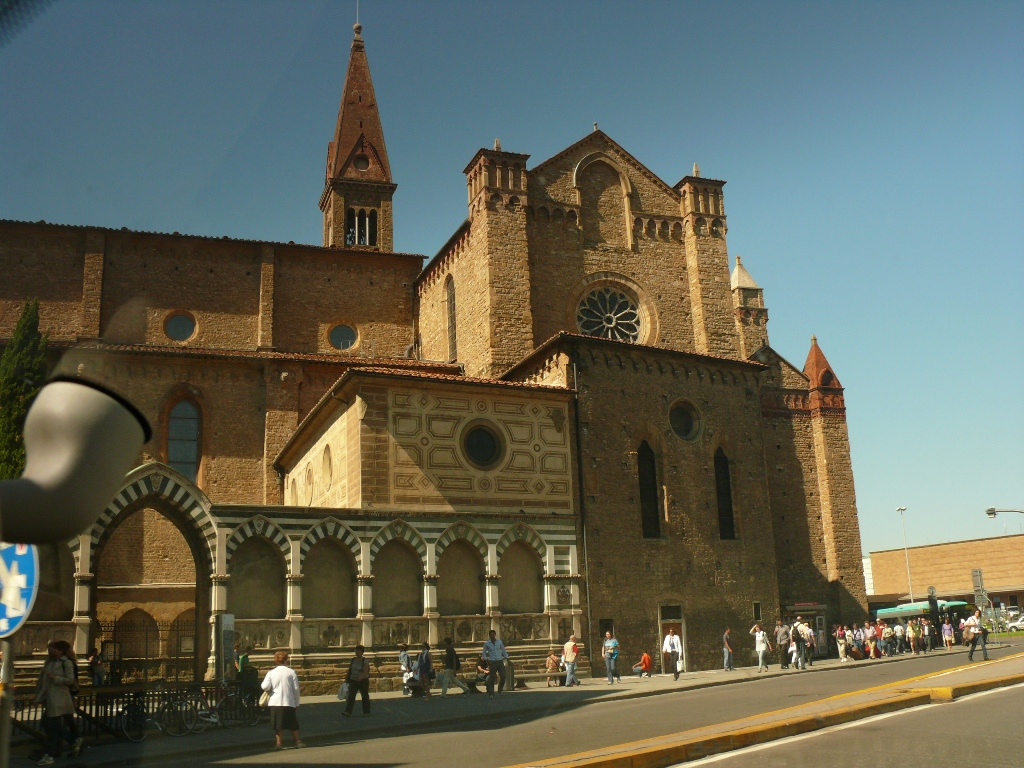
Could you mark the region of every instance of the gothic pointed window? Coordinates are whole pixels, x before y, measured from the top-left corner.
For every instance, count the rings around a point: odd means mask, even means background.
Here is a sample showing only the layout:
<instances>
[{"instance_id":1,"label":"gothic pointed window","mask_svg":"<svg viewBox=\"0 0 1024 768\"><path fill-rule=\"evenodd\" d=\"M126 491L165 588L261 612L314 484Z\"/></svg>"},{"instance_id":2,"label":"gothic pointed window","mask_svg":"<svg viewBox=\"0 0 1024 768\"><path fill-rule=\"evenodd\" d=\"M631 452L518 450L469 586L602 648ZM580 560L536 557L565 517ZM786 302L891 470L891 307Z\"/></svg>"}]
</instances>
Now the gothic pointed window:
<instances>
[{"instance_id":1,"label":"gothic pointed window","mask_svg":"<svg viewBox=\"0 0 1024 768\"><path fill-rule=\"evenodd\" d=\"M448 357L449 361L455 361L457 358L457 340L456 317L456 299L454 281L450 275L446 281L445 287L446 301L447 330L448 344Z\"/></svg>"},{"instance_id":2,"label":"gothic pointed window","mask_svg":"<svg viewBox=\"0 0 1024 768\"><path fill-rule=\"evenodd\" d=\"M639 488L642 534L644 538L660 538L659 498L656 455L653 450L647 442L643 441L638 449L637 456Z\"/></svg>"},{"instance_id":3,"label":"gothic pointed window","mask_svg":"<svg viewBox=\"0 0 1024 768\"><path fill-rule=\"evenodd\" d=\"M346 225L345 244L350 246L356 244L356 214L354 209L349 208L346 217Z\"/></svg>"},{"instance_id":4,"label":"gothic pointed window","mask_svg":"<svg viewBox=\"0 0 1024 768\"><path fill-rule=\"evenodd\" d=\"M736 539L736 533L733 507L729 461L723 450L719 448L715 453L714 462L720 538L724 540L731 540Z\"/></svg>"},{"instance_id":5,"label":"gothic pointed window","mask_svg":"<svg viewBox=\"0 0 1024 768\"><path fill-rule=\"evenodd\" d=\"M170 410L167 429L167 464L192 481L196 483L200 456L200 416L197 407L189 401L181 400Z\"/></svg>"},{"instance_id":6,"label":"gothic pointed window","mask_svg":"<svg viewBox=\"0 0 1024 768\"><path fill-rule=\"evenodd\" d=\"M365 210L360 210L357 214L357 245L367 245L367 215Z\"/></svg>"},{"instance_id":7,"label":"gothic pointed window","mask_svg":"<svg viewBox=\"0 0 1024 768\"><path fill-rule=\"evenodd\" d=\"M373 210L369 212L368 221L368 244L371 246L377 246L378 228L378 216L377 211Z\"/></svg>"}]
</instances>

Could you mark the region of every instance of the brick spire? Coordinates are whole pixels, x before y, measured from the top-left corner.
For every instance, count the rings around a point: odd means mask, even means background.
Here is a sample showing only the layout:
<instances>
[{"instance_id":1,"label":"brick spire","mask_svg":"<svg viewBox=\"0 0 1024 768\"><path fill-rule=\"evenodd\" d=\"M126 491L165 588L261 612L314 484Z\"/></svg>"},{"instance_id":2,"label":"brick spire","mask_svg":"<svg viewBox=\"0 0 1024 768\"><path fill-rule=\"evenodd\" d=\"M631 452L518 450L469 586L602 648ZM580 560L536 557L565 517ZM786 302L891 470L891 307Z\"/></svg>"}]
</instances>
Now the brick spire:
<instances>
[{"instance_id":1,"label":"brick spire","mask_svg":"<svg viewBox=\"0 0 1024 768\"><path fill-rule=\"evenodd\" d=\"M811 336L811 346L803 370L804 375L810 380L810 389L816 389L822 387L841 390L842 386L822 351L818 345L816 336Z\"/></svg>"},{"instance_id":2,"label":"brick spire","mask_svg":"<svg viewBox=\"0 0 1024 768\"><path fill-rule=\"evenodd\" d=\"M329 145L326 176L328 181L344 179L392 183L390 168L381 124L363 40L361 36L361 24L354 25L354 34L346 78L333 140Z\"/></svg>"}]
</instances>

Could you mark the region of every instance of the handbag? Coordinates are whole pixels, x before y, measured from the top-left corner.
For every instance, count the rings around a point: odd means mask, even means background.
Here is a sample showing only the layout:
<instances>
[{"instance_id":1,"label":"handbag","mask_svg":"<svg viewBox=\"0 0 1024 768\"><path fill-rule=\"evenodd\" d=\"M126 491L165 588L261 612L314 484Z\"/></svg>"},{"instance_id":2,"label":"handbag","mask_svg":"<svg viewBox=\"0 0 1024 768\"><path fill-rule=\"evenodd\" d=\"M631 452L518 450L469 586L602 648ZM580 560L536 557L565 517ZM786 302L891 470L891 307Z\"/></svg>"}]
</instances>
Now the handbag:
<instances>
[{"instance_id":1,"label":"handbag","mask_svg":"<svg viewBox=\"0 0 1024 768\"><path fill-rule=\"evenodd\" d=\"M264 691L261 696L259 700L259 705L261 708L265 708L269 705L269 701L272 694L268 691Z\"/></svg>"},{"instance_id":2,"label":"handbag","mask_svg":"<svg viewBox=\"0 0 1024 768\"><path fill-rule=\"evenodd\" d=\"M676 662L676 672L682 672L683 670L683 662L682 658L678 658Z\"/></svg>"},{"instance_id":3,"label":"handbag","mask_svg":"<svg viewBox=\"0 0 1024 768\"><path fill-rule=\"evenodd\" d=\"M349 693L349 682L345 681L340 685L337 695L338 700L347 700Z\"/></svg>"}]
</instances>

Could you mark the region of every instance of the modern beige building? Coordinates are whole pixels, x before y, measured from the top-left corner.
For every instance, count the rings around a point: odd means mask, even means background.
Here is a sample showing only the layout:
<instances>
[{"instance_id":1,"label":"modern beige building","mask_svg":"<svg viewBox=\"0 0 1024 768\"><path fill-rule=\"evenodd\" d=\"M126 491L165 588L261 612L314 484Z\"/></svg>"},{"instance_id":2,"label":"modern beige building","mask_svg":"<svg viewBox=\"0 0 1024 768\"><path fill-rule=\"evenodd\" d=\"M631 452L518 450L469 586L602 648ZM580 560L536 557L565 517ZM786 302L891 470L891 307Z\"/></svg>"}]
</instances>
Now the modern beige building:
<instances>
[{"instance_id":1,"label":"modern beige building","mask_svg":"<svg viewBox=\"0 0 1024 768\"><path fill-rule=\"evenodd\" d=\"M393 251L394 185L361 32L357 27L321 196L323 245L298 245L26 222L0 222L0 340L9 336L25 299L35 297L61 369L94 378L129 396L151 418L156 434L115 500L90 531L45 553L46 592L18 648L35 653L55 634L66 634L80 651L102 641L124 659L148 653L208 675L216 647L210 629L219 615L233 615L240 636L260 653L287 647L301 667L335 662L360 642L381 658L394 658L396 644L451 637L468 650L495 628L517 653L541 658L574 631L591 647L607 627L616 632L627 656L655 650L670 625L682 632L689 669L719 665L721 631L799 611L820 623L863 618L866 604L843 387L815 339L801 368L769 346L765 294L738 258L730 265L724 183L693 171L671 184L598 129L538 164L496 145L473 153L466 168L467 218L431 260Z\"/></svg>"}]
</instances>

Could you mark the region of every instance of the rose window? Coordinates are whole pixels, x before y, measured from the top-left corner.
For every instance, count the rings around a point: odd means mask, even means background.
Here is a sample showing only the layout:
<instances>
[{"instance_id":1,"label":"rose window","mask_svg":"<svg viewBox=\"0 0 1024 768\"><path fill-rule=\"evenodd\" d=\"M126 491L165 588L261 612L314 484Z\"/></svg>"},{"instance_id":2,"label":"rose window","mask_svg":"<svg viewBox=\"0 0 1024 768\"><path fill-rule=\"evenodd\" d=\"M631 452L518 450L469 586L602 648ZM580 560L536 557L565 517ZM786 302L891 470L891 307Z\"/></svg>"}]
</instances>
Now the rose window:
<instances>
[{"instance_id":1,"label":"rose window","mask_svg":"<svg viewBox=\"0 0 1024 768\"><path fill-rule=\"evenodd\" d=\"M602 287L591 292L582 299L577 311L577 324L580 331L587 335L623 341L635 342L639 339L641 327L640 313L634 300L623 292L611 287Z\"/></svg>"}]
</instances>

